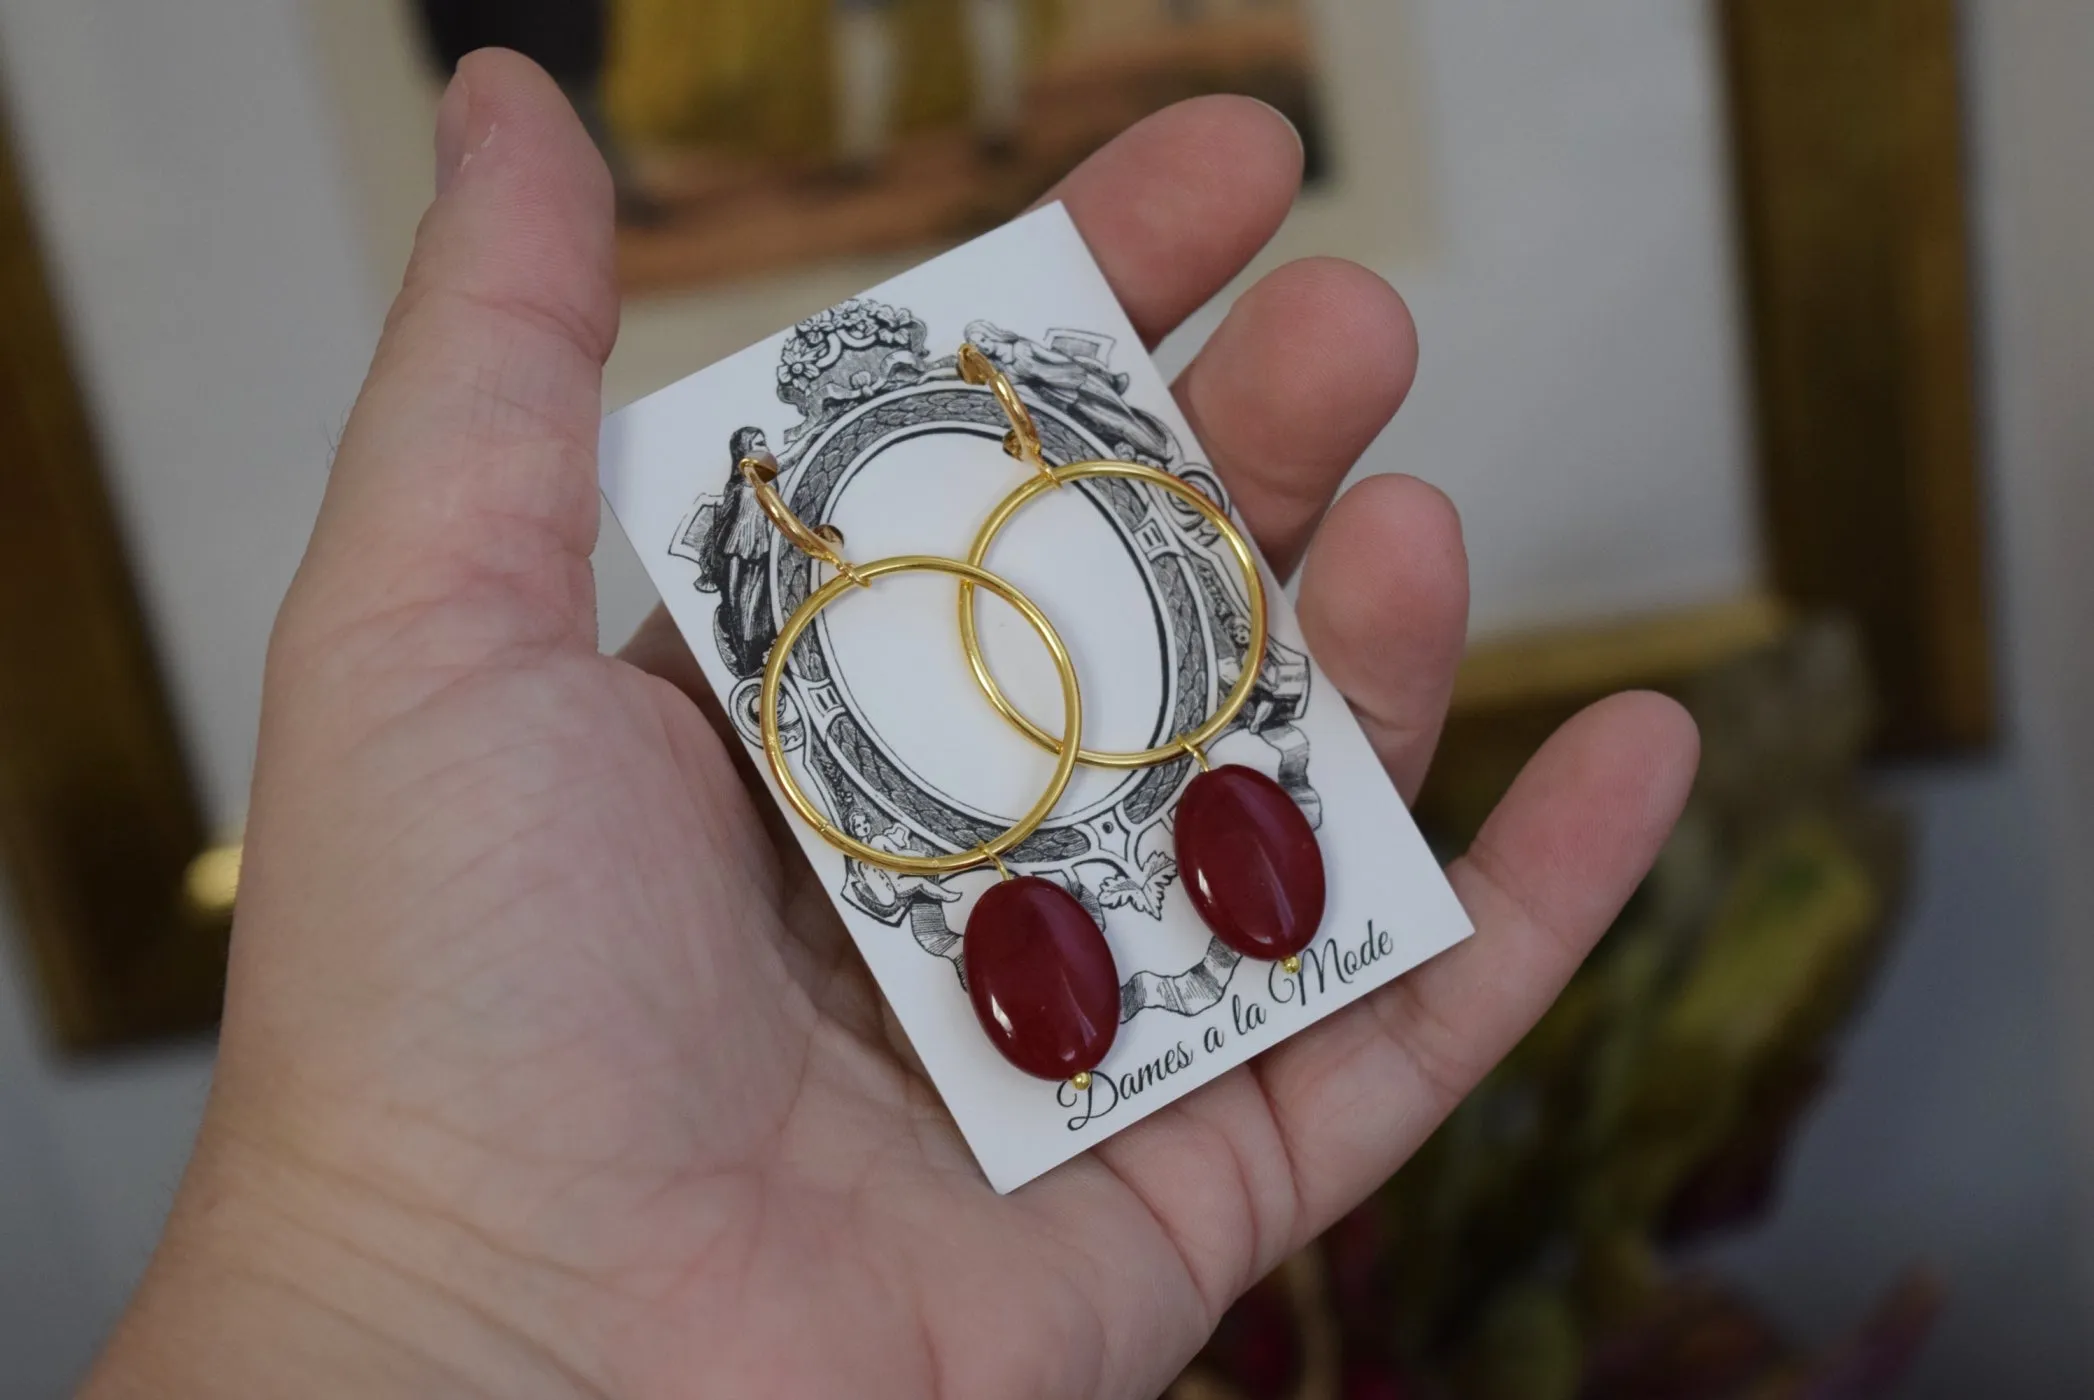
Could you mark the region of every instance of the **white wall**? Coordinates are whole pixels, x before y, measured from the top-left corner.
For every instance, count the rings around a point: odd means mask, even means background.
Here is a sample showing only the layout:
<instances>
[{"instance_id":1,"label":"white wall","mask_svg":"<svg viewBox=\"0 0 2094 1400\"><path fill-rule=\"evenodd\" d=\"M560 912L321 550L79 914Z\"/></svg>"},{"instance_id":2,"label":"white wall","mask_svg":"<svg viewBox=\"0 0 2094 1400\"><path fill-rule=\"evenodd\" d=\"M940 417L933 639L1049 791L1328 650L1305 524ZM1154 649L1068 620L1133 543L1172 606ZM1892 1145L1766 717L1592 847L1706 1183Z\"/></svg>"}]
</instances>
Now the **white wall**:
<instances>
[{"instance_id":1,"label":"white wall","mask_svg":"<svg viewBox=\"0 0 2094 1400\"><path fill-rule=\"evenodd\" d=\"M311 82L294 5L277 0L191 0L179 6L137 0L8 0L0 6L0 63L18 145L55 257L74 340L162 646L211 810L229 820L244 809L264 641L318 497L333 437L353 396L381 312L356 256L350 218ZM192 1048L133 1062L64 1068L49 1061L19 976L0 975L0 1396L56 1394L83 1364L145 1260L178 1177L209 1076L208 1052ZM11 935L0 968L20 973Z\"/></svg>"},{"instance_id":2,"label":"white wall","mask_svg":"<svg viewBox=\"0 0 2094 1400\"><path fill-rule=\"evenodd\" d=\"M1404 470L1440 484L1462 508L1472 557L1474 627L1480 632L1731 598L1757 581L1723 135L1713 31L1706 6L1617 0L1420 0L1389 6L1409 19L1384 45L1334 52L1356 86L1408 78L1417 89L1405 112L1419 130L1392 148L1359 118L1341 116L1337 170L1396 181L1398 198L1422 203L1423 215L1378 215L1400 235L1388 250L1311 206L1276 250L1289 257L1326 249L1367 260L1403 291L1419 324L1422 358L1412 401L1362 464L1362 471ZM1213 308L1188 330L1201 337L1219 317Z\"/></svg>"},{"instance_id":3,"label":"white wall","mask_svg":"<svg viewBox=\"0 0 2094 1400\"><path fill-rule=\"evenodd\" d=\"M1401 162L1404 238L1347 240L1313 209L1288 249L1309 238L1374 258L1413 299L1426 347L1415 402L1368 463L1418 472L1450 489L1469 520L1481 626L1722 596L1754 576L1716 103L1703 7L1618 0L1414 0L1400 11L1403 52L1336 47L1351 84L1408 73L1420 163ZM0 0L0 62L144 580L215 812L232 820L243 806L263 646L384 305L364 174L344 152L327 66L314 52L304 0ZM1931 820L1951 834L2027 788L2050 794L2029 820L2029 842L2094 830L2094 752L2075 744L2058 706L2084 693L2086 676L2025 660L2072 654L2083 502L2069 469L2086 463L2090 435L2068 356L2085 347L2087 215L2048 188L2056 162L2086 164L2088 23L2040 0L2002 0L1979 11L1981 147L2000 159L1985 179L1989 351L2001 412L1995 441L2010 571L2007 614L2024 714L2021 752L2071 760L1995 767L2008 798L1917 780ZM80 1366L148 1251L200 1107L209 1061L195 1050L82 1071L46 1060L19 983L0 982L0 1394L52 1394ZM648 309L631 318L613 392L644 390L707 345L723 351L852 286L840 273ZM1945 989L1929 970L1993 882L2040 891L2043 860L1986 853L1948 871L1940 935L1913 950L1899 972L1922 1014ZM606 631L624 627L648 600L614 530L606 542ZM2058 1055L2043 1047L2014 1062L2037 1119L2059 1094ZM2048 1201L2074 1179L2063 1142L2032 1147ZM1973 1196L1965 1233L1983 1234L2011 1184ZM2058 964L2038 948L2009 961L2038 986ZM1925 1249L1927 1222L1890 1219L1891 1244ZM1383 148L1354 137L1339 159L1369 175ZM1774 1287L1809 1258L1773 1250L1762 1268ZM1821 1172L1804 1204L1866 1188ZM2040 913L2017 905L2016 926L1985 935L2029 939ZM2094 910L2093 886L2059 902L2060 913ZM2070 1249L2038 1281L2057 1298ZM388 140L420 141L395 109Z\"/></svg>"},{"instance_id":4,"label":"white wall","mask_svg":"<svg viewBox=\"0 0 2094 1400\"><path fill-rule=\"evenodd\" d=\"M1783 1208L1771 1227L1711 1256L1801 1333L1823 1336L1854 1322L1859 1301L1909 1264L1932 1266L1949 1284L1949 1303L1912 1396L2076 1396L2094 1391L2094 1246L2094 944L2094 742L2085 719L2094 712L2094 581L2086 561L2094 514L2094 271L2086 255L2094 246L2094 7L2041 0L1980 0L1964 10L1984 431L2006 740L1992 760L1902 773L1886 786L1915 819L1914 885L1898 948L1871 1007L1837 1065L1835 1085L1801 1137Z\"/></svg>"},{"instance_id":5,"label":"white wall","mask_svg":"<svg viewBox=\"0 0 2094 1400\"><path fill-rule=\"evenodd\" d=\"M2094 1219L2094 872L2094 652L2094 584L2087 561L2094 517L2094 211L2094 7L2035 0L1993 0L1971 12L1974 142L1979 153L1981 352L1990 410L1986 447L1994 464L1994 546L2000 565L2002 629L2016 738L2036 821L2032 839L2045 863L2052 998L2065 1059L2069 1120L2077 1155L2078 1224L2084 1237ZM2094 1297L2094 1248L2081 1255Z\"/></svg>"}]
</instances>

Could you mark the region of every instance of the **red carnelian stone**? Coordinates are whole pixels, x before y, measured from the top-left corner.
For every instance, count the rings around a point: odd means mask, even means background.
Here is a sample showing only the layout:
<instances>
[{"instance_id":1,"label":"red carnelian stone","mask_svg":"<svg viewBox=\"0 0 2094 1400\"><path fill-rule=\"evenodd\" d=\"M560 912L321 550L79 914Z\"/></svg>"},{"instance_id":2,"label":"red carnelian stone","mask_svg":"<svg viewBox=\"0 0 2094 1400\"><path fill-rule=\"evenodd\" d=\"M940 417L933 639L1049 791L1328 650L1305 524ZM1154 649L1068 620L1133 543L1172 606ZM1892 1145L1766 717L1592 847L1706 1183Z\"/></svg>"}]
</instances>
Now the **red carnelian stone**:
<instances>
[{"instance_id":1,"label":"red carnelian stone","mask_svg":"<svg viewBox=\"0 0 2094 1400\"><path fill-rule=\"evenodd\" d=\"M1035 877L1019 877L995 885L979 899L964 932L964 957L969 995L983 1029L1005 1058L1020 1070L1045 1079L1064 1079L1099 1066L1112 1046L1120 1017L1120 986L1110 949L1092 916L1060 885Z\"/></svg>"},{"instance_id":2,"label":"red carnelian stone","mask_svg":"<svg viewBox=\"0 0 2094 1400\"><path fill-rule=\"evenodd\" d=\"M1251 768L1230 764L1198 775L1188 786L1177 807L1174 846L1187 889L1201 917L1221 940L1248 957L1275 961L1300 952L1313 941L1323 917L1326 894L1325 866L1315 832L1293 798L1273 780Z\"/></svg>"}]
</instances>

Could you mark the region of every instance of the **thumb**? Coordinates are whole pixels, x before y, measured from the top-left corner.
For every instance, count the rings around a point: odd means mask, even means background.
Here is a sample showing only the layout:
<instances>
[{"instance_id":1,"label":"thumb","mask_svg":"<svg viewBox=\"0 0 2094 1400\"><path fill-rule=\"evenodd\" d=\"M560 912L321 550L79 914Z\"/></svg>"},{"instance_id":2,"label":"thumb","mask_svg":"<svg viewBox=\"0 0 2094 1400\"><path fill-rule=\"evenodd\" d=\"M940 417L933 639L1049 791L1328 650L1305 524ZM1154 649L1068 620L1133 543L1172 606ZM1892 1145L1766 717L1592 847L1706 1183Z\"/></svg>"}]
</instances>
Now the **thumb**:
<instances>
[{"instance_id":1,"label":"thumb","mask_svg":"<svg viewBox=\"0 0 2094 1400\"><path fill-rule=\"evenodd\" d=\"M594 642L594 586L588 562L598 523L595 463L603 363L615 338L617 320L611 183L603 161L557 86L538 66L511 52L487 50L465 58L444 97L438 120L438 196L421 223L408 272L340 447L311 544L278 626L275 649L302 657L316 673L448 671L498 662L504 653Z\"/></svg>"}]
</instances>

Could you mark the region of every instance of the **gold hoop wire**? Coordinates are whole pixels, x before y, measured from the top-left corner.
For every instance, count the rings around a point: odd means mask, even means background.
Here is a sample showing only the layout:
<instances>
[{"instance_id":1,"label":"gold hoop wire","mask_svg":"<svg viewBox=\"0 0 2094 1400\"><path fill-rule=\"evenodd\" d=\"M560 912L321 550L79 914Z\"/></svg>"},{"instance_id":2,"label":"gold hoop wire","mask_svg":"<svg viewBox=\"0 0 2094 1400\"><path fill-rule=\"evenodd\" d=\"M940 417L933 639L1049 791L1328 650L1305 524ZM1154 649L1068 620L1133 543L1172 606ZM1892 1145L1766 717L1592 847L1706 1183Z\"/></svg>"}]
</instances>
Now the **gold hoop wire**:
<instances>
[{"instance_id":1,"label":"gold hoop wire","mask_svg":"<svg viewBox=\"0 0 2094 1400\"><path fill-rule=\"evenodd\" d=\"M1267 597L1253 549L1225 512L1193 485L1158 469L1130 462L1100 460L1049 468L1025 481L990 513L968 554L967 565L980 569L993 543L1014 515L1047 491L1078 480L1107 477L1149 484L1183 498L1219 531L1243 572L1249 597L1249 635L1242 675L1207 722L1152 749L1124 752L1078 749L1075 759L1091 767L1139 770L1190 755L1204 762L1202 751L1242 711L1256 684L1268 637ZM1036 744L1060 752L1067 738L1057 739L1017 709L992 675L979 643L973 586L964 580L960 586L959 621L963 648L976 681L998 712Z\"/></svg>"},{"instance_id":2,"label":"gold hoop wire","mask_svg":"<svg viewBox=\"0 0 2094 1400\"><path fill-rule=\"evenodd\" d=\"M764 671L760 701L763 746L768 766L791 806L828 844L857 860L898 873L937 876L994 864L1002 872L1002 857L1042 826L1070 783L1079 752L1082 712L1079 679L1066 647L1044 613L1017 586L979 566L942 556L898 556L859 566L840 565L841 572L804 601L778 633ZM881 851L836 828L803 791L787 763L778 717L779 689L793 647L821 611L854 586L868 587L881 577L910 572L937 573L959 578L971 597L974 587L987 588L1015 608L1047 647L1061 679L1066 739L1046 743L1059 757L1049 788L1023 817L1000 836L981 846L947 856L917 857ZM801 531L808 527L787 513Z\"/></svg>"}]
</instances>

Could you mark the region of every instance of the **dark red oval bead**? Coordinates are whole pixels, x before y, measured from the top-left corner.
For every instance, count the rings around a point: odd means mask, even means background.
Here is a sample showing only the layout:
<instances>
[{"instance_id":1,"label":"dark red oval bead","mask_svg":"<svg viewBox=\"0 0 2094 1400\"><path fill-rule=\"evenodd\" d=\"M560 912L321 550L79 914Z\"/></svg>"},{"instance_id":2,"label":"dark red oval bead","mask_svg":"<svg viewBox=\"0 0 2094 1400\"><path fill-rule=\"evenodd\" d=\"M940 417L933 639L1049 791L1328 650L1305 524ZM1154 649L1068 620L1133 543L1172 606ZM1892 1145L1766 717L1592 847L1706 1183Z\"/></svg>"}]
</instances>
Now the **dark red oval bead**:
<instances>
[{"instance_id":1,"label":"dark red oval bead","mask_svg":"<svg viewBox=\"0 0 2094 1400\"><path fill-rule=\"evenodd\" d=\"M1046 1079L1064 1079L1099 1066L1112 1046L1120 1017L1120 986L1110 949L1092 916L1062 886L1033 876L1001 881L981 896L968 920L964 936L964 960L969 994L982 1028L1001 1053L1019 1070Z\"/></svg>"},{"instance_id":2,"label":"dark red oval bead","mask_svg":"<svg viewBox=\"0 0 2094 1400\"><path fill-rule=\"evenodd\" d=\"M1300 952L1313 941L1323 917L1326 894L1325 868L1316 834L1294 799L1277 783L1254 769L1232 764L1197 775L1180 798L1175 817L1175 847L1182 878L1200 916L1222 941L1249 957L1276 961Z\"/></svg>"}]
</instances>

